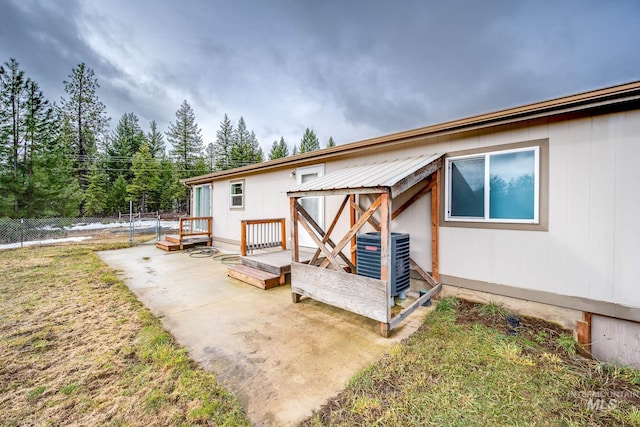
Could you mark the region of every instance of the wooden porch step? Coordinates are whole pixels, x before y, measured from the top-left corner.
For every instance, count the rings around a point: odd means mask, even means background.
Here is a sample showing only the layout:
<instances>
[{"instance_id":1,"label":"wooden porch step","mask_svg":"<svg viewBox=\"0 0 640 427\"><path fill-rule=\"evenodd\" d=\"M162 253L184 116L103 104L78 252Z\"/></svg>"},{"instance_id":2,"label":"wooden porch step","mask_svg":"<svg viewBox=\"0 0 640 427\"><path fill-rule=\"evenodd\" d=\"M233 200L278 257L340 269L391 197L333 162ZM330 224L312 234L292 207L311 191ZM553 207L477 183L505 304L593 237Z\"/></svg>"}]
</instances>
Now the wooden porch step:
<instances>
[{"instance_id":1,"label":"wooden porch step","mask_svg":"<svg viewBox=\"0 0 640 427\"><path fill-rule=\"evenodd\" d=\"M175 251L180 250L180 243L176 243L169 241L166 240L156 241L156 248L158 248L167 251Z\"/></svg>"},{"instance_id":2,"label":"wooden porch step","mask_svg":"<svg viewBox=\"0 0 640 427\"><path fill-rule=\"evenodd\" d=\"M165 240L169 242L180 244L180 236L178 235L165 235Z\"/></svg>"},{"instance_id":3,"label":"wooden porch step","mask_svg":"<svg viewBox=\"0 0 640 427\"><path fill-rule=\"evenodd\" d=\"M265 290L281 285L281 276L270 273L244 265L232 265L234 266L229 266L227 272L228 276L232 277Z\"/></svg>"}]
</instances>

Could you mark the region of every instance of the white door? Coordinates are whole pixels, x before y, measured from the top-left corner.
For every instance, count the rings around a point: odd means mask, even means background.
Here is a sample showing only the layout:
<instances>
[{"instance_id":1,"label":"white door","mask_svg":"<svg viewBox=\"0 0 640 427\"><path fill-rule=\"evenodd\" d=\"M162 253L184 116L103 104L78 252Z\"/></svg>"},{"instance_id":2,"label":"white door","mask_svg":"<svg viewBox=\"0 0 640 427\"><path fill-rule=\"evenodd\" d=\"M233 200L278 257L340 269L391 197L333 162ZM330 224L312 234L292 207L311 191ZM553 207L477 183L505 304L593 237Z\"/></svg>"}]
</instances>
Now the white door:
<instances>
[{"instance_id":1,"label":"white door","mask_svg":"<svg viewBox=\"0 0 640 427\"><path fill-rule=\"evenodd\" d=\"M300 203L316 222L320 227L324 228L324 196L315 196L313 197L306 197L299 199ZM316 178L324 175L324 165L316 165L318 166L313 166L298 168L296 171L296 179L298 184L306 183ZM317 246L305 229L298 225L299 241L299 245L302 246L316 248Z\"/></svg>"}]
</instances>

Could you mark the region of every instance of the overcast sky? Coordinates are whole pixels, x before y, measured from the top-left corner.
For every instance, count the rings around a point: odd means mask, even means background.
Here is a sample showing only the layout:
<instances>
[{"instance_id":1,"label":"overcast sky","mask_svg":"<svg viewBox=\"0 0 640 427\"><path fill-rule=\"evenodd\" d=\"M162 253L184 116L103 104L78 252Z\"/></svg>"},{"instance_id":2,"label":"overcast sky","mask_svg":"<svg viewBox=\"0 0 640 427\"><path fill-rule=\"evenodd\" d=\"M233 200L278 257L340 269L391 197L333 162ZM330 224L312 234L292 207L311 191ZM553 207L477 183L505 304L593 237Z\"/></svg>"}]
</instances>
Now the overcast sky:
<instances>
[{"instance_id":1,"label":"overcast sky","mask_svg":"<svg viewBox=\"0 0 640 427\"><path fill-rule=\"evenodd\" d=\"M165 132L184 98L193 107L205 144L213 141L225 112L235 125L242 115L249 129L254 130L266 153L272 142L283 135L290 147L299 141L306 127L314 129L324 147L330 135L340 144L640 79L640 0L431 1L323 0L181 0L0 0L0 63L15 57L27 75L39 83L48 100L59 102L65 94L63 82L80 61L93 69L101 87L97 93L107 108L113 129L124 112L136 113L145 132L151 119Z\"/></svg>"}]
</instances>

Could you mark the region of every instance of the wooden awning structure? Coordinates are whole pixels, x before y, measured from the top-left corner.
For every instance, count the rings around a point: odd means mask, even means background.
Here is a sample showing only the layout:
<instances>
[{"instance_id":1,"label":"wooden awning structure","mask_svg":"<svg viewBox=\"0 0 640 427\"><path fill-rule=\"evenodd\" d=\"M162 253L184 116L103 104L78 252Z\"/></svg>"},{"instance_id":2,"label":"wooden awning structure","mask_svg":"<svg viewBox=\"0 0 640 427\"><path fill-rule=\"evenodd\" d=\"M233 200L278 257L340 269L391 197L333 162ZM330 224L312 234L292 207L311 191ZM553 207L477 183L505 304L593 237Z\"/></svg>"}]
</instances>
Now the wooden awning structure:
<instances>
[{"instance_id":1,"label":"wooden awning structure","mask_svg":"<svg viewBox=\"0 0 640 427\"><path fill-rule=\"evenodd\" d=\"M355 165L299 185L289 190L291 215L292 259L291 276L293 301L298 302L304 296L360 314L380 322L380 333L385 336L414 310L428 300L440 290L438 261L439 235L439 194L442 154L433 154L371 164ZM431 192L432 262L430 273L411 259L411 266L432 288L399 313L392 317L390 304L391 292L390 274L392 266L391 251L391 221L397 217L419 199ZM381 276L379 280L356 275L356 234L367 224L381 233ZM306 196L343 196L342 203L328 228L324 230L303 207L299 200ZM305 229L318 247L309 264L299 263L298 225ZM335 243L331 235L348 205L350 229ZM404 204L392 212L392 200L412 188L418 189ZM342 252L349 243L351 257ZM379 221L373 216L378 211Z\"/></svg>"}]
</instances>

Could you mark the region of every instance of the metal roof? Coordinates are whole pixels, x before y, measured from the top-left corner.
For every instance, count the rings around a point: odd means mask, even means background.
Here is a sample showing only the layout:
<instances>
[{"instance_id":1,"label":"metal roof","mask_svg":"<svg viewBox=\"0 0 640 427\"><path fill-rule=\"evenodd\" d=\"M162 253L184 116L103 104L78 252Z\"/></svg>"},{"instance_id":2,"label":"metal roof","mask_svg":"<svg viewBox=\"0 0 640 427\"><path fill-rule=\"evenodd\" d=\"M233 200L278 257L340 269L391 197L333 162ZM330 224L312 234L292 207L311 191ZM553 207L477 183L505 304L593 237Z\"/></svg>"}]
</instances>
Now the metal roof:
<instances>
[{"instance_id":1,"label":"metal roof","mask_svg":"<svg viewBox=\"0 0 640 427\"><path fill-rule=\"evenodd\" d=\"M441 166L441 158L444 154L431 154L375 163L350 166L291 188L287 193L289 197L298 197L312 195L335 194L378 193L389 191L393 198L418 182L426 178Z\"/></svg>"}]
</instances>

